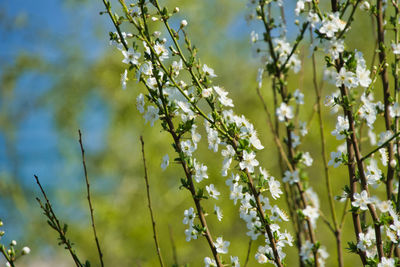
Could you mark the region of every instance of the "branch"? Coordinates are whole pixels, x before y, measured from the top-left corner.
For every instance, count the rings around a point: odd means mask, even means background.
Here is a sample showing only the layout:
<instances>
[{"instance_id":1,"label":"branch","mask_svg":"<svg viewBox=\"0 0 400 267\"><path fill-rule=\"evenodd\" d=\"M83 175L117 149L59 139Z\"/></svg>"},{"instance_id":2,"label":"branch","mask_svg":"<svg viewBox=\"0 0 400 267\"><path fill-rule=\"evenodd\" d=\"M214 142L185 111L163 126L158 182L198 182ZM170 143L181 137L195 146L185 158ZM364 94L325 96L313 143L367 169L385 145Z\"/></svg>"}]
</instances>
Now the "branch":
<instances>
[{"instance_id":1,"label":"branch","mask_svg":"<svg viewBox=\"0 0 400 267\"><path fill-rule=\"evenodd\" d=\"M82 264L77 256L75 252L72 248L72 244L66 237L67 226L65 223L62 228L60 222L58 219L52 208L52 206L41 184L40 183L39 179L35 174L34 176L35 180L38 185L45 200L45 204L43 205L40 199L36 198L45 215L48 219L48 221L47 221L51 228L58 232L60 241L58 245L64 244L66 245L65 249L67 249L70 253L70 254L74 261L76 266L78 267L82 267L86 266Z\"/></svg>"},{"instance_id":2,"label":"branch","mask_svg":"<svg viewBox=\"0 0 400 267\"><path fill-rule=\"evenodd\" d=\"M149 185L147 168L146 163L144 148L144 141L142 136L140 136L140 140L142 148L142 154L144 170L144 177L146 185L146 190L149 210L152 223L153 232L153 236L155 243L157 255L159 259L160 265L162 267L164 266L163 260L161 254L160 246L159 245L158 238L156 230L156 223L153 214L151 202L150 193L150 189Z\"/></svg>"},{"instance_id":3,"label":"branch","mask_svg":"<svg viewBox=\"0 0 400 267\"><path fill-rule=\"evenodd\" d=\"M363 161L369 158L369 157L380 149L384 147L394 139L400 135L400 132L396 132L398 133L394 134L391 138L386 141L381 145L377 147L373 150L363 157L362 156L361 161Z\"/></svg>"},{"instance_id":4,"label":"branch","mask_svg":"<svg viewBox=\"0 0 400 267\"><path fill-rule=\"evenodd\" d=\"M79 136L79 142L81 150L82 158L82 162L84 170L85 180L87 191L87 197L90 213L91 220L93 232L95 240L101 266L104 267L103 256L103 254L101 250L100 243L98 239L95 224L93 211L94 211L91 201L90 190L90 186L85 160L85 153L82 140L82 135L80 130L78 130Z\"/></svg>"},{"instance_id":5,"label":"branch","mask_svg":"<svg viewBox=\"0 0 400 267\"><path fill-rule=\"evenodd\" d=\"M248 246L246 258L244 263L243 267L246 267L248 263L250 255L252 243L252 241L254 240L250 239Z\"/></svg>"}]
</instances>

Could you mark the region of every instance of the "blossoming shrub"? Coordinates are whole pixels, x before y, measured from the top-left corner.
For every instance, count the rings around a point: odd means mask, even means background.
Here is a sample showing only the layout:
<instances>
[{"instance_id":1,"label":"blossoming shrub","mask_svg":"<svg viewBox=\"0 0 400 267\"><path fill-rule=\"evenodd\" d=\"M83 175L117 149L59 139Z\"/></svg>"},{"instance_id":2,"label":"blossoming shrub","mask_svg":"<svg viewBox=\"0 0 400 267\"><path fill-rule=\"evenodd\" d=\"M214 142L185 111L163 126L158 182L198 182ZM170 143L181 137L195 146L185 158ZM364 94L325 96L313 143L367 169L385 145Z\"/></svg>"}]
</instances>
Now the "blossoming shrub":
<instances>
[{"instance_id":1,"label":"blossoming shrub","mask_svg":"<svg viewBox=\"0 0 400 267\"><path fill-rule=\"evenodd\" d=\"M156 0L119 1L122 10L121 14L114 13L108 0L103 0L106 10L115 28L110 34L110 43L121 52L122 65L126 67L121 76L122 89L136 88L139 82L143 90L136 97L137 111L143 115L145 124L162 129L170 138L175 154L164 156L160 167L164 170L173 162L180 166L184 175L180 182L180 188L186 189L192 200L183 212L184 234L187 242L202 238L209 248L209 255L204 255L204 266L240 266L239 255L231 255L229 238L215 232L209 218L214 215L218 222L224 218L223 211L217 202L223 193L215 184L216 179L224 178L232 203L236 208L249 238L258 245L254 252L248 249L259 264L286 265L288 246L297 248L298 266L324 266L329 255L325 245L318 240L317 221L322 220L327 226L336 245L335 260L337 266L350 266L343 259L344 248L358 258L357 266L395 266L400 264L400 229L399 214L400 206L399 167L400 151L398 126L400 114L398 99L400 85L398 77L400 48L398 32L399 8L397 1L335 0L326 3L310 0L297 0L294 10L287 10L291 6L284 1L249 0L246 7L246 19L251 23L258 24L262 31L249 33L254 53L259 60L256 91L266 113L259 118L265 121L276 148L264 147L253 124L235 109L234 101L223 86L214 82L218 72L198 58L196 46L190 40L190 21L182 20L178 26L172 28L170 21L180 10L176 7L163 6ZM362 47L346 44L349 31L357 22L356 15L363 12L374 21L372 30L376 43L374 51L361 51ZM208 146L210 157L220 154L222 158L219 177L210 177L207 165L196 156L201 146ZM326 194L319 197L307 178L307 169L320 167L326 187ZM306 74L312 76L315 99L305 98L311 94L289 84L289 78ZM280 173L270 173L256 156L262 150L279 160ZM319 133L320 153L314 155L301 143L310 131ZM346 215L351 216L352 241L345 244L342 237ZM318 118L314 128L309 127L310 122L300 116L301 110L308 110ZM332 192L331 179L340 180L344 192ZM336 126L332 130L322 114L329 112ZM320 198L327 201L329 208L327 216L321 212ZM327 140L335 140L337 145L334 151L328 151ZM262 91L272 91L272 101L264 101ZM347 176L338 176L337 168L346 168ZM372 62L367 62L363 52L372 53ZM153 30L155 24L162 25L162 31ZM248 260L243 259L242 265L246 265ZM305 53L310 60L302 58ZM265 86L265 79L271 86ZM339 207L343 212L337 213Z\"/></svg>"},{"instance_id":2,"label":"blossoming shrub","mask_svg":"<svg viewBox=\"0 0 400 267\"><path fill-rule=\"evenodd\" d=\"M286 21L286 2L249 0L247 19L263 25L263 31L250 33L255 53L262 60L257 79L259 96L264 105L268 127L272 134L279 153L281 173L277 178L268 173L256 158L257 151L264 149L253 125L242 115L235 113L233 101L222 86L212 84L217 72L209 66L201 62L187 32L188 22L183 20L178 28L172 28L168 22L179 9L168 10L155 0L147 1L141 0L130 3L120 0L123 15L113 14L109 1L103 1L117 31L110 34L112 44L121 51L127 68L121 76L122 88L126 88L128 80L136 79L148 89L137 96L137 108L151 126L158 122L171 137L176 154L175 162L180 164L185 174L181 182L192 196L193 206L184 211L184 224L188 227L185 233L187 242L204 235L213 257L204 257L205 266L222 266L229 262L233 266L239 266L238 257L228 256L230 243L221 237L215 238L207 221L203 202L217 200L220 194L207 173L207 167L196 158L196 151L202 140L198 130L204 127L210 153L220 153L223 157L221 176L226 177L233 205L238 205L240 217L245 221L248 236L253 240L264 239L264 244L258 247L255 257L260 264L271 263L277 266L285 266L285 247L294 245L299 249L299 266L324 266L328 254L324 246L316 239L316 222L321 215L318 196L307 182L305 169L313 165L314 160L301 144L301 140L310 130L305 122L299 120L299 109L306 108L304 96L300 89L288 87L288 78L299 73L303 67L299 52L306 38L311 39L312 72L316 97L315 107L319 120L321 155L317 157L322 161L331 218L323 218L337 243L337 264L344 267L341 236L348 202L353 223L354 241L344 246L349 250L359 255L362 264L372 266L394 266L400 253L398 245L398 212L400 205L398 178L398 120L400 108L396 101L399 89L398 74L398 36L399 10L396 0L389 3L382 1L331 1L330 8L310 0L298 0L294 11L295 19ZM368 65L361 51L346 45L346 36L357 12L367 12L375 21L376 48L372 65ZM337 116L336 126L330 133L341 143L336 151L326 151L324 131L326 125L322 119L322 88L318 83L317 75L320 57L322 60L324 81L330 84L324 104ZM336 214L335 201L330 184L330 176L334 175L334 170L328 168L333 165L335 169L342 165L348 168L348 178L342 181L344 193L335 199L346 203L341 218ZM267 105L261 94L263 78L271 80L274 94L274 109ZM151 31L153 23L163 23L165 32ZM274 201L284 195L287 206L278 206ZM291 221L293 229L285 229L280 226L282 221ZM294 27L296 38L292 42L288 36L288 29ZM120 24L129 23L131 32L122 32ZM384 121L384 126L376 142L376 132L380 127L379 120ZM214 211L220 221L222 217L221 209L215 204ZM162 165L163 170L169 165L169 156L165 155ZM379 88L382 92L376 93L383 101L374 101L374 94ZM369 151L361 150L361 145L369 141ZM380 196L379 187L384 187L385 197ZM392 82L389 78L389 72L394 77Z\"/></svg>"}]
</instances>

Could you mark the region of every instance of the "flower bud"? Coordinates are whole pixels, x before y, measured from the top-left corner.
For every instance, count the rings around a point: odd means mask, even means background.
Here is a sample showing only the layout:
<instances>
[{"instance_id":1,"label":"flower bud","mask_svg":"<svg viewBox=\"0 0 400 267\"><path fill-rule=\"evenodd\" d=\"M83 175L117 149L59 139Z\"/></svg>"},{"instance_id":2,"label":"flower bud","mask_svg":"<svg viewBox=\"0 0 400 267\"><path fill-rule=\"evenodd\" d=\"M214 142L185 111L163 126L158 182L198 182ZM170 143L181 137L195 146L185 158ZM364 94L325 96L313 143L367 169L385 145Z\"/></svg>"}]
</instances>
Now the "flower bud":
<instances>
[{"instance_id":1,"label":"flower bud","mask_svg":"<svg viewBox=\"0 0 400 267\"><path fill-rule=\"evenodd\" d=\"M393 158L390 162L390 164L391 168L395 168L397 164L396 160L394 159Z\"/></svg>"},{"instance_id":2,"label":"flower bud","mask_svg":"<svg viewBox=\"0 0 400 267\"><path fill-rule=\"evenodd\" d=\"M206 89L203 89L202 93L202 97L206 98L210 97L212 93L212 89L210 88Z\"/></svg>"},{"instance_id":3,"label":"flower bud","mask_svg":"<svg viewBox=\"0 0 400 267\"><path fill-rule=\"evenodd\" d=\"M175 7L175 10L174 8L173 13L178 13L180 11L179 8L180 7Z\"/></svg>"},{"instance_id":4,"label":"flower bud","mask_svg":"<svg viewBox=\"0 0 400 267\"><path fill-rule=\"evenodd\" d=\"M30 251L31 251L29 247L23 247L22 250L22 255L26 255L30 253Z\"/></svg>"},{"instance_id":5,"label":"flower bud","mask_svg":"<svg viewBox=\"0 0 400 267\"><path fill-rule=\"evenodd\" d=\"M360 7L361 10L368 11L370 9L370 5L368 1L363 1L363 2Z\"/></svg>"},{"instance_id":6,"label":"flower bud","mask_svg":"<svg viewBox=\"0 0 400 267\"><path fill-rule=\"evenodd\" d=\"M151 18L153 22L157 21L159 19L157 17L153 17Z\"/></svg>"},{"instance_id":7,"label":"flower bud","mask_svg":"<svg viewBox=\"0 0 400 267\"><path fill-rule=\"evenodd\" d=\"M17 244L18 243L14 240L12 240L10 244L12 246L16 246Z\"/></svg>"},{"instance_id":8,"label":"flower bud","mask_svg":"<svg viewBox=\"0 0 400 267\"><path fill-rule=\"evenodd\" d=\"M182 20L180 24L180 26L181 28L186 27L188 23L187 20Z\"/></svg>"},{"instance_id":9,"label":"flower bud","mask_svg":"<svg viewBox=\"0 0 400 267\"><path fill-rule=\"evenodd\" d=\"M3 223L0 219L0 227L3 226Z\"/></svg>"},{"instance_id":10,"label":"flower bud","mask_svg":"<svg viewBox=\"0 0 400 267\"><path fill-rule=\"evenodd\" d=\"M4 231L0 231L0 237L1 237L6 233Z\"/></svg>"},{"instance_id":11,"label":"flower bud","mask_svg":"<svg viewBox=\"0 0 400 267\"><path fill-rule=\"evenodd\" d=\"M161 36L161 32L159 31L155 31L153 34L153 35L155 38L159 38Z\"/></svg>"}]
</instances>

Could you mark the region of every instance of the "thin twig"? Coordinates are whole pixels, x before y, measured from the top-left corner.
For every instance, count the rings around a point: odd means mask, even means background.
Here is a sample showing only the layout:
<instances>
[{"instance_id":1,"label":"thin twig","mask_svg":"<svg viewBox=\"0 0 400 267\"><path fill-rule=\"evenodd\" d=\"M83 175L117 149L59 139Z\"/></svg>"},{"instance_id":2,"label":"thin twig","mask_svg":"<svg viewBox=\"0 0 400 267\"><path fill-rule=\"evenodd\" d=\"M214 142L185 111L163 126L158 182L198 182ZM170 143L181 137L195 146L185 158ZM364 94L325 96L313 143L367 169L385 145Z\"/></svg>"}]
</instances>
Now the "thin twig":
<instances>
[{"instance_id":1,"label":"thin twig","mask_svg":"<svg viewBox=\"0 0 400 267\"><path fill-rule=\"evenodd\" d=\"M244 263L243 267L246 267L249 261L250 254L251 250L252 242L254 240L250 239L248 246L246 258Z\"/></svg>"},{"instance_id":2,"label":"thin twig","mask_svg":"<svg viewBox=\"0 0 400 267\"><path fill-rule=\"evenodd\" d=\"M171 225L168 225L170 239L172 252L173 258L174 266L179 266L178 261L177 253L176 251L176 247L174 239Z\"/></svg>"},{"instance_id":3,"label":"thin twig","mask_svg":"<svg viewBox=\"0 0 400 267\"><path fill-rule=\"evenodd\" d=\"M391 138L386 141L381 145L377 147L370 152L368 154L361 158L361 161L363 161L369 158L369 157L380 149L387 146L387 144L391 142L394 139L400 135L400 132L398 132L391 137Z\"/></svg>"},{"instance_id":4,"label":"thin twig","mask_svg":"<svg viewBox=\"0 0 400 267\"><path fill-rule=\"evenodd\" d=\"M103 252L102 254L100 243L97 234L94 218L94 211L91 200L90 191L90 185L88 177L88 174L85 161L85 153L82 140L82 135L80 130L78 130L79 136L79 142L81 150L82 158L82 162L84 170L85 180L87 191L87 197L90 213L91 220L93 232L95 240L101 266L104 267L103 256Z\"/></svg>"},{"instance_id":5,"label":"thin twig","mask_svg":"<svg viewBox=\"0 0 400 267\"><path fill-rule=\"evenodd\" d=\"M382 86L384 102L384 115L386 131L391 131L392 120L389 109L391 104L391 100L390 87L388 75L388 67L386 55L385 34L385 21L384 4L382 0L377 0L376 9L377 28L377 32L379 52L379 62L383 67L380 73L381 77ZM387 199L391 200L393 193L393 184L394 168L389 164L388 165L386 177L386 187ZM388 159L389 163L394 159L393 144L389 142L389 146L387 147Z\"/></svg>"},{"instance_id":6,"label":"thin twig","mask_svg":"<svg viewBox=\"0 0 400 267\"><path fill-rule=\"evenodd\" d=\"M316 102L318 118L320 136L321 148L321 152L324 169L325 183L327 192L330 211L333 223L333 227L326 219L326 221L333 232L335 236L337 247L337 254L338 266L343 267L343 258L341 246L340 230L338 224L334 203L333 195L331 186L326 149L326 141L324 133L324 127L322 115L321 100L321 93L322 89L318 87L317 76L317 69L316 62L315 53L312 53L313 80L313 84L316 97ZM311 44L313 41L313 34L310 28L310 32Z\"/></svg>"},{"instance_id":7,"label":"thin twig","mask_svg":"<svg viewBox=\"0 0 400 267\"><path fill-rule=\"evenodd\" d=\"M152 223L153 232L153 236L155 243L157 255L159 259L160 265L161 267L165 266L164 265L159 244L158 239L156 228L156 224L153 213L151 202L150 193L150 189L149 185L147 168L146 163L144 148L144 141L142 136L140 136L141 145L142 149L142 155L144 170L144 177L146 184L146 190L149 210Z\"/></svg>"},{"instance_id":8,"label":"thin twig","mask_svg":"<svg viewBox=\"0 0 400 267\"><path fill-rule=\"evenodd\" d=\"M76 266L79 267L83 267L83 266L75 252L72 248L71 242L67 239L66 234L66 228L67 230L65 223L63 227L62 228L60 222L58 219L52 208L52 206L39 180L38 176L34 175L34 177L46 202L44 206L40 199L36 198L40 206L45 213L46 217L49 219L48 222L50 226L51 227L58 232L60 241L59 244L65 244L65 249L67 249L70 253L70 254L74 261Z\"/></svg>"}]
</instances>

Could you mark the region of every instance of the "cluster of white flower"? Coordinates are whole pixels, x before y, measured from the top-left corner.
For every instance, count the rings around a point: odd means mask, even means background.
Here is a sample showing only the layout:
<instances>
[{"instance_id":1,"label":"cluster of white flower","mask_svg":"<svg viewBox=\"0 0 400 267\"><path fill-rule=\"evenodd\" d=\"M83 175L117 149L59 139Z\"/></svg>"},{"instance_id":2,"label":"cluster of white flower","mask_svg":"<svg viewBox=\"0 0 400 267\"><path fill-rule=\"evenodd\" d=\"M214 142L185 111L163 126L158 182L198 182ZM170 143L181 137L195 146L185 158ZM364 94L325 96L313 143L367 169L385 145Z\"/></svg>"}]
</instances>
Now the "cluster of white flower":
<instances>
[{"instance_id":1,"label":"cluster of white flower","mask_svg":"<svg viewBox=\"0 0 400 267\"><path fill-rule=\"evenodd\" d=\"M26 246L21 249L21 251L16 250L17 242L14 240L12 240L7 249L7 246L1 243L1 238L5 235L5 231L0 230L0 254L2 254L5 258L6 263L4 264L8 267L15 266L15 261L21 256L29 254L32 250L30 248ZM1 219L0 220L0 227L2 227L3 223Z\"/></svg>"},{"instance_id":2,"label":"cluster of white flower","mask_svg":"<svg viewBox=\"0 0 400 267\"><path fill-rule=\"evenodd\" d=\"M177 42L168 51L166 47L167 39L161 37L161 32L150 33L146 31L139 31L142 47L128 45L128 39L136 36L129 33L114 33L111 43L123 52L123 63L130 65L121 75L121 83L124 90L132 75L149 89L147 95L140 94L136 100L138 110L152 127L159 120L166 131L171 133L173 124L175 146L181 160L188 170L188 175L195 181L200 193L206 192L207 196L201 195L192 197L218 200L221 194L213 184L199 185L208 177L206 165L198 161L194 156L202 136L197 131L199 120L203 119L209 149L214 152L220 151L223 158L221 176L231 176L226 182L230 190L229 197L235 204L240 203L240 216L245 222L248 230L247 235L255 240L262 234L265 238L265 246L259 246L255 258L260 263L273 263L277 265L286 256L282 249L287 245L292 246L293 238L287 231L281 231L278 222L288 221L288 215L263 194L268 191L274 201L283 194L280 182L259 166L257 151L264 148L259 139L253 125L242 115L235 115L231 109L234 105L226 90L212 83L217 74L213 69L197 61L191 50L191 62L187 61ZM271 16L274 5L282 8L282 1L249 0L247 19L261 20L266 28L264 33L251 32L251 41L255 54L261 58L262 67L257 71L257 85L261 89L264 72L274 77L274 92L282 95L274 111L276 118L287 129L287 135L283 139L289 153L282 181L292 189L293 199L298 199L298 210L291 210L296 220L300 218L308 223L303 230L313 235L320 214L319 200L312 188L304 184L305 168L312 166L313 160L309 152L301 151L301 138L308 133L307 124L297 120L298 111L304 104L305 96L299 89L293 90L287 86L289 70L298 73L301 68L298 46L307 28L311 27L314 41L311 45L311 53L323 50L327 64L323 77L339 89L326 97L325 105L336 115L342 106L347 113L337 116L336 128L330 133L338 140L347 139L331 155L328 165L336 168L348 160L347 144L352 149L358 149L351 130L365 123L368 127L368 138L371 144L380 146L381 163L394 169L398 164L391 154L396 154L397 146L391 143L392 153L385 145L393 136L394 128L387 124L377 143L373 130L378 117L384 114L393 119L400 118L400 104L390 99L383 104L379 101L374 102L372 75L379 75L387 65L382 63L379 69L369 69L361 51L346 51L345 36L351 24L353 12L347 22L343 20L343 7L332 8L337 12L321 12L317 1L298 0L295 8L296 26L303 22L296 39L291 43L288 37L284 18ZM382 216L388 216L384 223L372 215L375 224L381 223L386 232L386 239L397 245L400 234L400 223L397 214L389 201L381 201L371 194L369 187L378 188L385 176L371 152L371 159L357 158L358 163L353 175L361 173L361 192L346 191L342 199L350 198L353 215L357 216L365 211L379 209ZM301 260L307 264L318 261L319 266L323 266L328 255L325 249L305 239L299 240L298 247ZM357 236L357 249L372 259L377 257L376 228L369 227ZM187 242L198 237L202 228L195 225L196 211L191 208L185 211L183 223L189 226L185 231ZM219 236L213 244L218 254L227 254L230 243ZM130 13L136 26L141 28L141 9L134 6ZM167 22L160 8L156 8L156 15L151 15L153 21ZM176 33L167 28L171 38L185 30L188 23L182 20ZM394 266L394 261L381 255L378 266ZM355 11L358 4L362 10L371 10L368 0L351 5ZM218 256L213 259L207 257L203 260L206 266L217 266ZM391 50L397 58L400 53L400 43L391 43ZM214 212L219 222L223 218L221 208L214 204ZM169 156L165 155L160 166L164 169L169 165ZM231 266L240 266L237 257L231 257ZM208 113L197 105L201 101L210 109ZM191 82L185 82L182 73L187 71ZM138 5L159 5L145 2ZM193 61L198 69L193 72ZM233 161L237 162L232 170Z\"/></svg>"},{"instance_id":3,"label":"cluster of white flower","mask_svg":"<svg viewBox=\"0 0 400 267\"><path fill-rule=\"evenodd\" d=\"M182 118L178 125L184 130L181 134L190 135L190 138L180 139L179 146L191 171L193 180L199 183L208 178L207 167L193 157L201 137L196 131L196 121L199 116L204 117L209 149L217 153L221 146L221 153L224 158L221 173L224 177L228 175L233 160L238 160L238 172L256 177L256 167L260 165L256 157L256 150L264 149L253 126L244 116L235 115L232 110L224 109L228 107L234 107L233 101L228 97L228 93L221 86L211 86L211 79L217 76L214 70L204 63L201 69L201 84L187 84L178 78L187 63L181 58L173 61L170 67L163 67L171 56L164 45L166 41L161 39L161 33L157 32L152 35L156 37L156 41L148 40L142 42L144 54L142 62L140 52L131 48L124 50L120 40L114 42L123 53L124 58L123 62L132 67L124 72L121 81L124 89L129 78L129 71L135 70L137 80L145 84L149 92L146 96L139 94L136 101L139 112L144 114L145 122L150 122L151 127L159 120L164 120L167 112L176 118ZM239 174L232 174L230 198L236 203L239 199L241 203L241 216L247 223L250 234L254 239L266 230L259 230L265 227L261 221L254 202L254 197L247 188L249 185L240 181ZM186 240L197 239L199 233L194 221L196 214L193 208L185 211L184 224L188 224L189 228L185 230ZM270 207L269 198L259 195L263 211L271 211L270 218L274 221L288 220L287 215L278 206ZM218 122L211 113L205 117L196 104L200 99L205 99L209 102L217 103L218 111L221 115ZM279 198L282 193L279 181L265 174L263 180L273 199ZM282 235L278 232L279 227L274 224L274 230L278 235L278 239L273 241L277 246L281 256L285 257L282 248L292 239L286 231ZM214 244L218 253L226 254L229 243L219 237ZM218 199L220 193L212 183L204 186L205 190L210 198ZM275 51L280 55L289 55L290 51L287 42L275 40L283 46ZM298 70L300 64L296 55L286 63ZM237 134L230 137L223 133L218 127L233 129ZM298 104L304 104L304 96L300 91L296 91L295 98ZM229 138L239 138L233 143L238 144L248 144L240 151L234 147ZM222 210L214 204L214 210L218 220L222 220ZM169 156L165 155L160 166L164 169L169 165ZM303 160L304 164L310 165L313 159L305 152ZM206 266L212 266L216 264L215 260L207 257L205 261ZM232 266L238 266L238 259L231 256ZM266 247L272 250L270 246L272 241L266 238ZM173 52L172 56L178 54ZM294 139L299 138L293 135Z\"/></svg>"},{"instance_id":4,"label":"cluster of white flower","mask_svg":"<svg viewBox=\"0 0 400 267\"><path fill-rule=\"evenodd\" d=\"M314 257L313 253L314 249L314 245L309 241L307 239L303 245L302 245L300 253L300 256L303 262L310 264L311 263L314 261ZM329 254L327 252L325 247L320 247L318 250L318 262L319 266L324 267L325 265L325 261L329 256Z\"/></svg>"},{"instance_id":5,"label":"cluster of white flower","mask_svg":"<svg viewBox=\"0 0 400 267\"><path fill-rule=\"evenodd\" d=\"M286 84L286 78L288 70L291 69L296 73L300 71L301 65L296 48L309 24L320 32L321 36L325 36L324 47L336 58L340 52L344 49L343 42L335 40L332 35L344 30L345 26L339 18L339 13L327 15L325 19L321 20L318 14L310 12L309 16L300 29L300 32L293 44L287 41L285 23L279 23L284 18L275 17L271 13L265 14L273 7L273 3L267 3L263 1L250 1L249 7L255 8L258 19L262 20L265 26L264 39L260 40L256 32L251 32L251 39L254 49L261 58L261 61L264 67L259 69L257 79L258 85L261 89L264 70L267 70L269 75L278 81L275 90L281 94L282 103L277 103L275 114L278 121L283 122L288 134L284 139L284 143L286 143L288 151L292 151L289 159L291 166L287 166L287 170L283 170L284 174L282 181L289 184L293 189L290 194L295 194L291 198L303 200L298 205L302 206L303 218L310 222L309 226L316 227L316 221L319 217L319 205L318 201L312 202L309 197L301 197L297 194L305 194L297 189L303 186L302 178L305 173L303 168L312 166L313 160L309 152L298 151L301 143L300 136L304 137L308 133L307 124L297 120L298 109L300 105L304 105L304 95L299 88L289 93ZM312 5L314 1L306 0L298 0L294 13L298 16L303 13L308 5ZM257 258L260 263L266 262L265 252L266 248L260 247ZM295 112L290 100L294 100L297 107ZM277 37L273 36L272 31L282 33ZM318 261L324 262L323 252L318 252L322 254ZM273 26L268 26L271 19L273 17ZM305 191L310 192L311 188L304 187ZM276 215L280 214L280 210L275 210ZM300 21L296 21L296 25L300 25ZM314 232L313 228L306 231ZM296 209L291 212L297 214ZM337 75L335 70L333 76ZM296 155L297 159L293 160ZM314 51L314 47L310 50ZM265 41L264 45L261 44Z\"/></svg>"},{"instance_id":6,"label":"cluster of white flower","mask_svg":"<svg viewBox=\"0 0 400 267\"><path fill-rule=\"evenodd\" d=\"M189 228L185 230L186 240L188 242L192 239L197 239L198 232L194 227L194 220L196 217L196 215L193 208L192 207L187 210L184 211L184 216L183 223L188 225L189 227Z\"/></svg>"},{"instance_id":7,"label":"cluster of white flower","mask_svg":"<svg viewBox=\"0 0 400 267\"><path fill-rule=\"evenodd\" d=\"M374 229L372 227L368 227L366 233L359 233L357 247L360 250L366 252L367 257L369 258L373 258L377 253L375 243L376 242L375 233Z\"/></svg>"}]
</instances>

